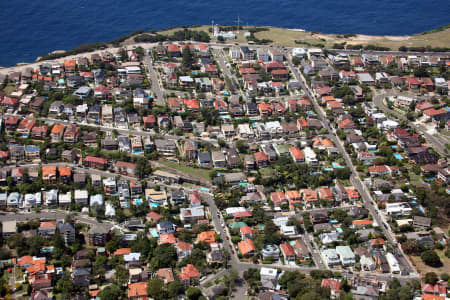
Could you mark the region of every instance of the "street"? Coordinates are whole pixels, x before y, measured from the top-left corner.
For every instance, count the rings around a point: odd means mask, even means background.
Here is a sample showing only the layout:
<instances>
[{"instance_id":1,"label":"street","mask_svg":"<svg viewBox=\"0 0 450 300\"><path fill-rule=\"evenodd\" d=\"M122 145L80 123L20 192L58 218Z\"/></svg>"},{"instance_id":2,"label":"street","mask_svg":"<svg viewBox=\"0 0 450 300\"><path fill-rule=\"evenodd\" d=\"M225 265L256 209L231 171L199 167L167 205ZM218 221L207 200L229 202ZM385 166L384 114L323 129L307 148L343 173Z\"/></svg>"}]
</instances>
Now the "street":
<instances>
[{"instance_id":1,"label":"street","mask_svg":"<svg viewBox=\"0 0 450 300\"><path fill-rule=\"evenodd\" d=\"M407 121L409 126L413 127L416 131L424 136L428 143L432 145L434 149L442 155L448 157L450 156L450 154L446 153L446 142L443 140L441 140L428 133L413 122L409 121L404 115L394 110L389 109L383 102L386 97L398 95L400 93L394 92L383 92L385 93L378 94L373 97L373 102L375 106L385 113L394 115L397 119Z\"/></svg>"},{"instance_id":2,"label":"street","mask_svg":"<svg viewBox=\"0 0 450 300\"><path fill-rule=\"evenodd\" d=\"M148 69L148 76L151 82L151 88L154 94L154 100L156 105L160 105L161 106L165 105L165 100L164 95L160 87L159 81L156 73L153 67L153 63L151 58L150 56L146 54L144 61Z\"/></svg>"},{"instance_id":3,"label":"street","mask_svg":"<svg viewBox=\"0 0 450 300\"><path fill-rule=\"evenodd\" d=\"M384 227L384 223L381 219L380 215L376 212L378 208L373 206L373 200L370 193L364 185L358 175L358 172L352 162L351 159L346 151L342 142L336 135L330 135L330 137L337 148L343 157L352 174L350 180L361 196L365 207L369 210L371 214L390 243L397 246L397 242L389 230ZM311 100L316 111L324 126L328 132L333 132L330 127L326 115L318 104L316 97L307 85L306 81L302 75L293 64L289 53L285 53L288 64L296 79L299 81L302 88L307 94ZM405 272L410 273L415 273L415 270L411 263L405 258L405 254L397 257ZM400 251L402 251L400 247Z\"/></svg>"}]
</instances>

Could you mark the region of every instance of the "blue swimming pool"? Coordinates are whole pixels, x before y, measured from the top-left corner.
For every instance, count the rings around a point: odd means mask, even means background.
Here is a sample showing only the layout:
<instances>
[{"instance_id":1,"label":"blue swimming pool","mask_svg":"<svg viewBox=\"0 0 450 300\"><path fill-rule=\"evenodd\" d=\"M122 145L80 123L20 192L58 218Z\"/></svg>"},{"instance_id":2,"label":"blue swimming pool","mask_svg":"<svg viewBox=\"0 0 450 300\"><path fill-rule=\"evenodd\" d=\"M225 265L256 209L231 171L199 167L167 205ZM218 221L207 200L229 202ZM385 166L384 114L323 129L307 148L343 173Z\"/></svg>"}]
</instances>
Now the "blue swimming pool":
<instances>
[{"instance_id":1,"label":"blue swimming pool","mask_svg":"<svg viewBox=\"0 0 450 300\"><path fill-rule=\"evenodd\" d=\"M396 159L401 160L404 158L398 153L395 153L393 154Z\"/></svg>"},{"instance_id":2,"label":"blue swimming pool","mask_svg":"<svg viewBox=\"0 0 450 300\"><path fill-rule=\"evenodd\" d=\"M152 229L151 228L150 232L152 236L158 238L159 236L159 235L157 231L158 230Z\"/></svg>"},{"instance_id":3,"label":"blue swimming pool","mask_svg":"<svg viewBox=\"0 0 450 300\"><path fill-rule=\"evenodd\" d=\"M136 201L136 205L141 205L142 203L142 199L136 199L135 203Z\"/></svg>"},{"instance_id":4,"label":"blue swimming pool","mask_svg":"<svg viewBox=\"0 0 450 300\"><path fill-rule=\"evenodd\" d=\"M336 169L339 168L344 168L344 167L334 162L332 163L332 167Z\"/></svg>"},{"instance_id":5,"label":"blue swimming pool","mask_svg":"<svg viewBox=\"0 0 450 300\"><path fill-rule=\"evenodd\" d=\"M159 204L155 203L150 203L150 207L155 208L161 206Z\"/></svg>"}]
</instances>

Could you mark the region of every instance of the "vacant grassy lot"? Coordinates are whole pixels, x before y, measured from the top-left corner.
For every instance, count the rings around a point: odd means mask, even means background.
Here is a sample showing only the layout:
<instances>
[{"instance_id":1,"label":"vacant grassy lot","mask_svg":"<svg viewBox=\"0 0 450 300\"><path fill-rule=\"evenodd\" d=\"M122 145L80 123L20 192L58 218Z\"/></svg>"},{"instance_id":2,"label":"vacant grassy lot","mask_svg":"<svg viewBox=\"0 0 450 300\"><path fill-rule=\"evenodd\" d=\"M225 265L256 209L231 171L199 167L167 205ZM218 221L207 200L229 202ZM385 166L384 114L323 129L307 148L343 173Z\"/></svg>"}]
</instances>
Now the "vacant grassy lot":
<instances>
[{"instance_id":1,"label":"vacant grassy lot","mask_svg":"<svg viewBox=\"0 0 450 300\"><path fill-rule=\"evenodd\" d=\"M266 26L260 26L269 29L268 31L262 31L254 34L257 39L268 39L274 41L270 44L282 46L308 46L310 47L315 45L322 44L326 47L331 47L336 43L359 44L365 45L369 44L386 47L396 50L401 46L414 47L428 46L435 47L450 47L450 28L440 31L422 34L418 34L409 36L373 36L356 34L355 36L344 38L343 35L306 32L282 28ZM230 43L239 42L247 42L244 36L245 30L241 30L237 36L237 40L231 40ZM170 34L183 28L178 27L167 30L160 31L161 34ZM198 31L202 30L208 32L209 26L201 26L188 29ZM305 44L297 44L295 41L303 42Z\"/></svg>"},{"instance_id":2,"label":"vacant grassy lot","mask_svg":"<svg viewBox=\"0 0 450 300\"><path fill-rule=\"evenodd\" d=\"M443 266L439 268L434 268L424 264L420 257L418 256L409 256L409 257L419 273L423 275L429 272L434 272L437 274L446 273L450 272L450 259L445 256L443 251L441 250L435 250L436 252L439 256L443 264Z\"/></svg>"},{"instance_id":3,"label":"vacant grassy lot","mask_svg":"<svg viewBox=\"0 0 450 300\"><path fill-rule=\"evenodd\" d=\"M210 170L191 167L184 164L182 162L178 163L166 161L160 161L158 162L168 168L181 172L189 176L190 175L194 177L194 178L198 178L199 177L204 180L210 181L210 179L209 174Z\"/></svg>"},{"instance_id":4,"label":"vacant grassy lot","mask_svg":"<svg viewBox=\"0 0 450 300\"><path fill-rule=\"evenodd\" d=\"M412 35L413 36L379 36L357 35L353 37L345 38L341 35L331 34L326 34L306 32L302 32L281 28L270 27L269 31L264 31L256 33L255 36L259 39L271 39L275 45L290 46L301 46L300 44L296 44L295 40L305 42L305 46L317 44L323 44L327 47L331 47L336 43L359 44L366 45L368 44L386 47L396 50L401 46L414 47L424 46L439 47L450 47L450 29L432 33Z\"/></svg>"}]
</instances>

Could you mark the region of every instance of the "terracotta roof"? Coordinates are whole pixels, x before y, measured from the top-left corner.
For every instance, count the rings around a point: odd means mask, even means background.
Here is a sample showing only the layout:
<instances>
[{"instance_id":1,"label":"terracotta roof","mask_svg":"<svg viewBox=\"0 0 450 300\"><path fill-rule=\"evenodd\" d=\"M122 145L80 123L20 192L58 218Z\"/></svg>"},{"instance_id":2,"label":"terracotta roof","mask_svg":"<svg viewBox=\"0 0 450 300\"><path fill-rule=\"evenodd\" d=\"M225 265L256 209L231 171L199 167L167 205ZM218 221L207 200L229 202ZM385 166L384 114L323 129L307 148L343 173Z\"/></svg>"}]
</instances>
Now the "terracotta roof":
<instances>
[{"instance_id":1,"label":"terracotta roof","mask_svg":"<svg viewBox=\"0 0 450 300\"><path fill-rule=\"evenodd\" d=\"M294 199L301 199L301 194L296 190L290 190L285 192L286 196L289 200Z\"/></svg>"},{"instance_id":2,"label":"terracotta roof","mask_svg":"<svg viewBox=\"0 0 450 300\"><path fill-rule=\"evenodd\" d=\"M58 171L60 176L70 176L71 174L71 169L69 167L61 166L59 168L58 166Z\"/></svg>"},{"instance_id":3,"label":"terracotta roof","mask_svg":"<svg viewBox=\"0 0 450 300\"><path fill-rule=\"evenodd\" d=\"M201 199L199 194L196 190L195 192L193 192L189 195L189 199L190 203L200 203L201 201Z\"/></svg>"},{"instance_id":4,"label":"terracotta roof","mask_svg":"<svg viewBox=\"0 0 450 300\"><path fill-rule=\"evenodd\" d=\"M174 235L172 234L163 234L161 235L160 236L160 244L175 244L177 241Z\"/></svg>"},{"instance_id":5,"label":"terracotta roof","mask_svg":"<svg viewBox=\"0 0 450 300\"><path fill-rule=\"evenodd\" d=\"M122 161L117 161L115 165L118 167L122 167L132 169L136 169L136 164Z\"/></svg>"},{"instance_id":6,"label":"terracotta roof","mask_svg":"<svg viewBox=\"0 0 450 300\"><path fill-rule=\"evenodd\" d=\"M424 294L423 296L422 294L422 299L425 300L444 300L447 298L444 296L440 296L429 294Z\"/></svg>"},{"instance_id":7,"label":"terracotta roof","mask_svg":"<svg viewBox=\"0 0 450 300\"><path fill-rule=\"evenodd\" d=\"M156 121L155 116L153 115L147 115L149 116L144 116L143 118L143 122L146 123L155 123Z\"/></svg>"},{"instance_id":8,"label":"terracotta roof","mask_svg":"<svg viewBox=\"0 0 450 300\"><path fill-rule=\"evenodd\" d=\"M147 282L140 282L136 283L130 284L128 286L128 296L129 298L136 297L146 297L148 296L147 289Z\"/></svg>"},{"instance_id":9,"label":"terracotta roof","mask_svg":"<svg viewBox=\"0 0 450 300\"><path fill-rule=\"evenodd\" d=\"M238 243L238 248L239 246L240 251L242 254L243 255L249 254L251 252L256 250L256 249L252 240L251 239L247 239Z\"/></svg>"},{"instance_id":10,"label":"terracotta roof","mask_svg":"<svg viewBox=\"0 0 450 300\"><path fill-rule=\"evenodd\" d=\"M161 215L157 213L152 211L153 212L149 212L147 215L147 219L148 218L154 221L159 221L162 217Z\"/></svg>"},{"instance_id":11,"label":"terracotta roof","mask_svg":"<svg viewBox=\"0 0 450 300\"><path fill-rule=\"evenodd\" d=\"M290 147L289 150L291 154L294 158L295 159L304 160L305 158L305 157L302 151L297 147Z\"/></svg>"},{"instance_id":12,"label":"terracotta roof","mask_svg":"<svg viewBox=\"0 0 450 300\"><path fill-rule=\"evenodd\" d=\"M214 231L208 231L204 232L202 232L196 236L199 241L204 241L208 243L215 242L215 236L216 232Z\"/></svg>"},{"instance_id":13,"label":"terracotta roof","mask_svg":"<svg viewBox=\"0 0 450 300\"><path fill-rule=\"evenodd\" d=\"M156 276L162 279L167 283L173 282L175 280L174 277L173 272L171 268L163 268L156 271L155 276Z\"/></svg>"},{"instance_id":14,"label":"terracotta roof","mask_svg":"<svg viewBox=\"0 0 450 300\"><path fill-rule=\"evenodd\" d=\"M90 156L86 156L84 159L84 161L88 162L92 162L96 163L105 164L107 163L107 159L105 158L96 157Z\"/></svg>"},{"instance_id":15,"label":"terracotta roof","mask_svg":"<svg viewBox=\"0 0 450 300\"><path fill-rule=\"evenodd\" d=\"M42 177L46 177L50 175L55 175L56 177L56 166L42 166Z\"/></svg>"},{"instance_id":16,"label":"terracotta roof","mask_svg":"<svg viewBox=\"0 0 450 300\"><path fill-rule=\"evenodd\" d=\"M180 280L189 280L193 278L197 278L200 277L200 272L195 268L193 264L187 264L186 267L184 267L183 266L182 271L180 274Z\"/></svg>"},{"instance_id":17,"label":"terracotta roof","mask_svg":"<svg viewBox=\"0 0 450 300\"><path fill-rule=\"evenodd\" d=\"M197 100L195 99L184 99L183 101L186 106L191 109L199 109L199 104Z\"/></svg>"},{"instance_id":18,"label":"terracotta roof","mask_svg":"<svg viewBox=\"0 0 450 300\"><path fill-rule=\"evenodd\" d=\"M370 166L368 169L370 173L384 173L389 171L390 170L386 167L388 166L382 165L377 165L373 166Z\"/></svg>"},{"instance_id":19,"label":"terracotta roof","mask_svg":"<svg viewBox=\"0 0 450 300\"><path fill-rule=\"evenodd\" d=\"M273 192L270 194L271 200L275 203L282 202L287 200L284 192Z\"/></svg>"},{"instance_id":20,"label":"terracotta roof","mask_svg":"<svg viewBox=\"0 0 450 300\"><path fill-rule=\"evenodd\" d=\"M447 113L447 111L443 109L436 109L433 108L425 110L424 109L423 113L426 114L426 115L431 117Z\"/></svg>"},{"instance_id":21,"label":"terracotta roof","mask_svg":"<svg viewBox=\"0 0 450 300\"><path fill-rule=\"evenodd\" d=\"M317 201L318 199L317 193L313 190L309 189L303 189L302 191L301 189L301 194L302 194L304 199L308 202Z\"/></svg>"},{"instance_id":22,"label":"terracotta roof","mask_svg":"<svg viewBox=\"0 0 450 300\"><path fill-rule=\"evenodd\" d=\"M192 244L181 241L178 241L177 246L178 249L184 251L192 250L193 249L193 245Z\"/></svg>"},{"instance_id":23,"label":"terracotta roof","mask_svg":"<svg viewBox=\"0 0 450 300\"><path fill-rule=\"evenodd\" d=\"M421 288L423 293L432 294L446 294L446 287L442 285L438 284L434 284L436 285L422 283Z\"/></svg>"},{"instance_id":24,"label":"terracotta roof","mask_svg":"<svg viewBox=\"0 0 450 300\"><path fill-rule=\"evenodd\" d=\"M240 227L240 233L244 235L251 234L253 233L253 231L251 227L247 226L242 226L244 227Z\"/></svg>"},{"instance_id":25,"label":"terracotta roof","mask_svg":"<svg viewBox=\"0 0 450 300\"><path fill-rule=\"evenodd\" d=\"M333 194L330 188L326 187L321 187L318 189L319 197L322 199L329 199L329 200L333 199Z\"/></svg>"},{"instance_id":26,"label":"terracotta roof","mask_svg":"<svg viewBox=\"0 0 450 300\"><path fill-rule=\"evenodd\" d=\"M18 263L20 266L29 265L27 264L32 264L33 262L33 257L28 255L24 256L23 256L18 259Z\"/></svg>"},{"instance_id":27,"label":"terracotta roof","mask_svg":"<svg viewBox=\"0 0 450 300\"><path fill-rule=\"evenodd\" d=\"M364 219L362 220L356 220L352 221L352 224L355 226L362 226L367 225L371 225L374 223L370 220L368 219Z\"/></svg>"},{"instance_id":28,"label":"terracotta roof","mask_svg":"<svg viewBox=\"0 0 450 300\"><path fill-rule=\"evenodd\" d=\"M236 219L239 218L252 217L252 213L249 211L244 211L242 212L237 212L234 214L234 218Z\"/></svg>"},{"instance_id":29,"label":"terracotta roof","mask_svg":"<svg viewBox=\"0 0 450 300\"><path fill-rule=\"evenodd\" d=\"M131 248L119 248L121 249L117 249L113 254L116 256L124 255L126 254L130 254L131 252Z\"/></svg>"},{"instance_id":30,"label":"terracotta roof","mask_svg":"<svg viewBox=\"0 0 450 300\"><path fill-rule=\"evenodd\" d=\"M171 44L169 45L168 46L168 51L171 52L180 52L180 49L178 45Z\"/></svg>"},{"instance_id":31,"label":"terracotta roof","mask_svg":"<svg viewBox=\"0 0 450 300\"><path fill-rule=\"evenodd\" d=\"M359 193L354 189L348 188L350 189L346 189L346 191L350 199L360 198L359 197Z\"/></svg>"},{"instance_id":32,"label":"terracotta roof","mask_svg":"<svg viewBox=\"0 0 450 300\"><path fill-rule=\"evenodd\" d=\"M336 292L340 292L340 281L333 279L322 279L321 287L325 287Z\"/></svg>"},{"instance_id":33,"label":"terracotta roof","mask_svg":"<svg viewBox=\"0 0 450 300\"><path fill-rule=\"evenodd\" d=\"M64 65L65 67L70 66L74 66L76 65L76 61L72 59L73 60L66 60L64 61Z\"/></svg>"},{"instance_id":34,"label":"terracotta roof","mask_svg":"<svg viewBox=\"0 0 450 300\"><path fill-rule=\"evenodd\" d=\"M45 221L40 223L40 228L49 228L56 227L56 221Z\"/></svg>"},{"instance_id":35,"label":"terracotta roof","mask_svg":"<svg viewBox=\"0 0 450 300\"><path fill-rule=\"evenodd\" d=\"M255 154L254 152L254 157L256 161L268 161L269 159L268 155L266 153L262 152L256 152Z\"/></svg>"},{"instance_id":36,"label":"terracotta roof","mask_svg":"<svg viewBox=\"0 0 450 300\"><path fill-rule=\"evenodd\" d=\"M64 127L64 125L59 124L55 124L52 129L51 132L52 133L59 133L63 131Z\"/></svg>"},{"instance_id":37,"label":"terracotta roof","mask_svg":"<svg viewBox=\"0 0 450 300\"><path fill-rule=\"evenodd\" d=\"M347 128L353 128L354 126L354 124L352 120L350 119L346 119L338 123L339 127L344 129Z\"/></svg>"},{"instance_id":38,"label":"terracotta roof","mask_svg":"<svg viewBox=\"0 0 450 300\"><path fill-rule=\"evenodd\" d=\"M295 255L294 251L292 247L289 243L284 243L280 245L281 249L285 256L291 256Z\"/></svg>"},{"instance_id":39,"label":"terracotta roof","mask_svg":"<svg viewBox=\"0 0 450 300\"><path fill-rule=\"evenodd\" d=\"M372 246L384 245L385 243L384 239L382 238L374 238L376 239L371 239L370 242Z\"/></svg>"}]
</instances>

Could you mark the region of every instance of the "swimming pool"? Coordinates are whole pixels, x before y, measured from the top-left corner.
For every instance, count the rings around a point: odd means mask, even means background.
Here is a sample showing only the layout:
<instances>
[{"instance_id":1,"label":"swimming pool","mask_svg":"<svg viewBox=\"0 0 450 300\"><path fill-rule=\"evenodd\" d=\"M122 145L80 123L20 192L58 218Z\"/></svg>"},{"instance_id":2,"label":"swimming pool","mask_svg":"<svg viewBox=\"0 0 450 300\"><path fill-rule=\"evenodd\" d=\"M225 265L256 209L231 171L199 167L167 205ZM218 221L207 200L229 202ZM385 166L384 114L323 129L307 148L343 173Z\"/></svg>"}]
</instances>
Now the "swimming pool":
<instances>
[{"instance_id":1,"label":"swimming pool","mask_svg":"<svg viewBox=\"0 0 450 300\"><path fill-rule=\"evenodd\" d=\"M398 153L395 153L393 154L396 159L401 160L404 158Z\"/></svg>"},{"instance_id":2,"label":"swimming pool","mask_svg":"<svg viewBox=\"0 0 450 300\"><path fill-rule=\"evenodd\" d=\"M141 205L142 203L142 199L136 199L135 203L137 204L135 205Z\"/></svg>"},{"instance_id":3,"label":"swimming pool","mask_svg":"<svg viewBox=\"0 0 450 300\"><path fill-rule=\"evenodd\" d=\"M161 206L159 204L155 203L150 203L150 207L155 208Z\"/></svg>"},{"instance_id":4,"label":"swimming pool","mask_svg":"<svg viewBox=\"0 0 450 300\"><path fill-rule=\"evenodd\" d=\"M159 236L158 232L154 229L151 229L150 232L152 236L158 238Z\"/></svg>"},{"instance_id":5,"label":"swimming pool","mask_svg":"<svg viewBox=\"0 0 450 300\"><path fill-rule=\"evenodd\" d=\"M336 169L339 168L344 168L344 167L334 162L332 163L332 167Z\"/></svg>"}]
</instances>

